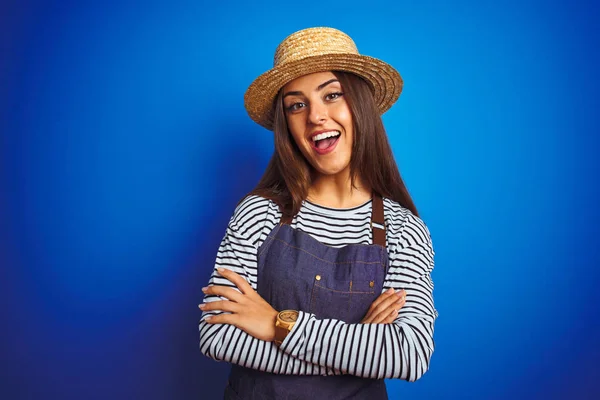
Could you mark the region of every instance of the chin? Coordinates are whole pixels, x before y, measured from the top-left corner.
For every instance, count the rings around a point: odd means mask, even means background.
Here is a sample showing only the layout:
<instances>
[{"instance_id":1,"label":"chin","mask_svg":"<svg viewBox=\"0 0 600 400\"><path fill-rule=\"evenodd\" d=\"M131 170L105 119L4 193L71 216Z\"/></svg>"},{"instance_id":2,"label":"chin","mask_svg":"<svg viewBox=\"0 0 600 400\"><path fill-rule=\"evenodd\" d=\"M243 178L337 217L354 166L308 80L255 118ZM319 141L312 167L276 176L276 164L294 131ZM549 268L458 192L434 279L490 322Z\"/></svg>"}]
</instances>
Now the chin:
<instances>
[{"instance_id":1,"label":"chin","mask_svg":"<svg viewBox=\"0 0 600 400\"><path fill-rule=\"evenodd\" d=\"M337 166L321 167L316 169L319 174L329 176L336 175L342 173L348 169L349 168L349 164L348 164L341 166Z\"/></svg>"}]
</instances>

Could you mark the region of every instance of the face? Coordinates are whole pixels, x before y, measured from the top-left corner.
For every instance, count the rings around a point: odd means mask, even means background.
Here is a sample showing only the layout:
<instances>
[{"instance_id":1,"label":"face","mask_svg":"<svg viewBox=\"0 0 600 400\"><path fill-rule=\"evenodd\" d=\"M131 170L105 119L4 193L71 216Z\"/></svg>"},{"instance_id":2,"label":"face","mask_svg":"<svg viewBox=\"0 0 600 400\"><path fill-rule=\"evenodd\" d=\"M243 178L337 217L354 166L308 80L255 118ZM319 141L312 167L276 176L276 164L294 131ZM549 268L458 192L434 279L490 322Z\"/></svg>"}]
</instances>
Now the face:
<instances>
[{"instance_id":1,"label":"face","mask_svg":"<svg viewBox=\"0 0 600 400\"><path fill-rule=\"evenodd\" d=\"M289 130L302 153L318 174L325 175L335 175L348 173L350 162L353 139L353 129L351 112L340 83L332 72L321 72L302 76L290 82L283 87L283 104Z\"/></svg>"}]
</instances>

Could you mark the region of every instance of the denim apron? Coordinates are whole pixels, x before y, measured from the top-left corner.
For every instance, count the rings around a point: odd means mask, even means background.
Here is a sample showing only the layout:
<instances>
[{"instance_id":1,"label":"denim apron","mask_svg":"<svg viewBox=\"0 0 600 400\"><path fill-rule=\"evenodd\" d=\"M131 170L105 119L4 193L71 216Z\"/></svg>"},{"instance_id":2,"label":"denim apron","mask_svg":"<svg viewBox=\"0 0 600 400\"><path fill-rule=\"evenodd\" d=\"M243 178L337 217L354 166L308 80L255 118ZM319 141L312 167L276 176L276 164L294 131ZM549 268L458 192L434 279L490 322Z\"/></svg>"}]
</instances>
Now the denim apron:
<instances>
[{"instance_id":1,"label":"denim apron","mask_svg":"<svg viewBox=\"0 0 600 400\"><path fill-rule=\"evenodd\" d=\"M304 232L291 228L289 219L282 218L281 223L272 230L258 250L258 293L275 309L279 311L287 309L304 311L314 314L317 319L335 319L350 323L359 323L366 314L371 303L381 294L388 267L388 261L382 197L374 193L371 223L374 245L353 244L338 249L323 244ZM233 365L224 399L264 400L271 399L325 399L329 400L354 399L380 400L388 398L384 380L361 378L351 375L319 376L282 375L264 372Z\"/></svg>"}]
</instances>

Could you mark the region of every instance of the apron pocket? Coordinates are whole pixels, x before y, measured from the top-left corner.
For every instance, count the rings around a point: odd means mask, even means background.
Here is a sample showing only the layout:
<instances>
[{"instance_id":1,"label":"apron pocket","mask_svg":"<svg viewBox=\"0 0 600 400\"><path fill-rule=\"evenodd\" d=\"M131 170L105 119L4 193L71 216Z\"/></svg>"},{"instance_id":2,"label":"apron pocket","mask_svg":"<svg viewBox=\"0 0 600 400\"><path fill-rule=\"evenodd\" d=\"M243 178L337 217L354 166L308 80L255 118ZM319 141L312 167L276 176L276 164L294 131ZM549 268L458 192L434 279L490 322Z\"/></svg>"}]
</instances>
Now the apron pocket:
<instances>
[{"instance_id":1,"label":"apron pocket","mask_svg":"<svg viewBox=\"0 0 600 400\"><path fill-rule=\"evenodd\" d=\"M377 297L381 291L381 287L373 280L336 280L332 278L328 279L321 275L317 274L314 279L310 297L309 312L313 314L319 319L335 319L343 321L347 323L357 323L362 320L371 304Z\"/></svg>"}]
</instances>

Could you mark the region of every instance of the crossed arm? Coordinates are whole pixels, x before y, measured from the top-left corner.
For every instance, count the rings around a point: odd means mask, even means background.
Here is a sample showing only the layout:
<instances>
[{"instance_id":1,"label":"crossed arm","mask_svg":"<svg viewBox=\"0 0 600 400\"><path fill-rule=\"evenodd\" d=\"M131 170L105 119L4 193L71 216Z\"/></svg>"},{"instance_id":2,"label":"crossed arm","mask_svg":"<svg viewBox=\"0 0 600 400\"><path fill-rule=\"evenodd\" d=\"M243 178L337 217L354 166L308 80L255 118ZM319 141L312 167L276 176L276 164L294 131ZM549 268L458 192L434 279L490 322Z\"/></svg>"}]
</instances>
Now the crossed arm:
<instances>
[{"instance_id":1,"label":"crossed arm","mask_svg":"<svg viewBox=\"0 0 600 400\"><path fill-rule=\"evenodd\" d=\"M433 254L430 241L403 249L390 258L390 269L384 285L387 290L378 298L361 324L349 324L333 319L317 320L313 314L301 312L298 321L279 349L273 343L275 317L277 313L256 291L251 278L256 267L252 263L252 258L239 254L242 238L232 231L225 236L216 262L228 266L221 271L216 270L208 287L204 289L205 303L201 308L204 312L200 325L200 347L202 352L212 358L272 373L306 375L350 374L370 378L399 378L413 381L420 378L427 369L433 349L433 326L437 313L433 307L431 273L433 266ZM405 288L404 297L393 294L400 288ZM400 309L396 316L389 311Z\"/></svg>"}]
</instances>

